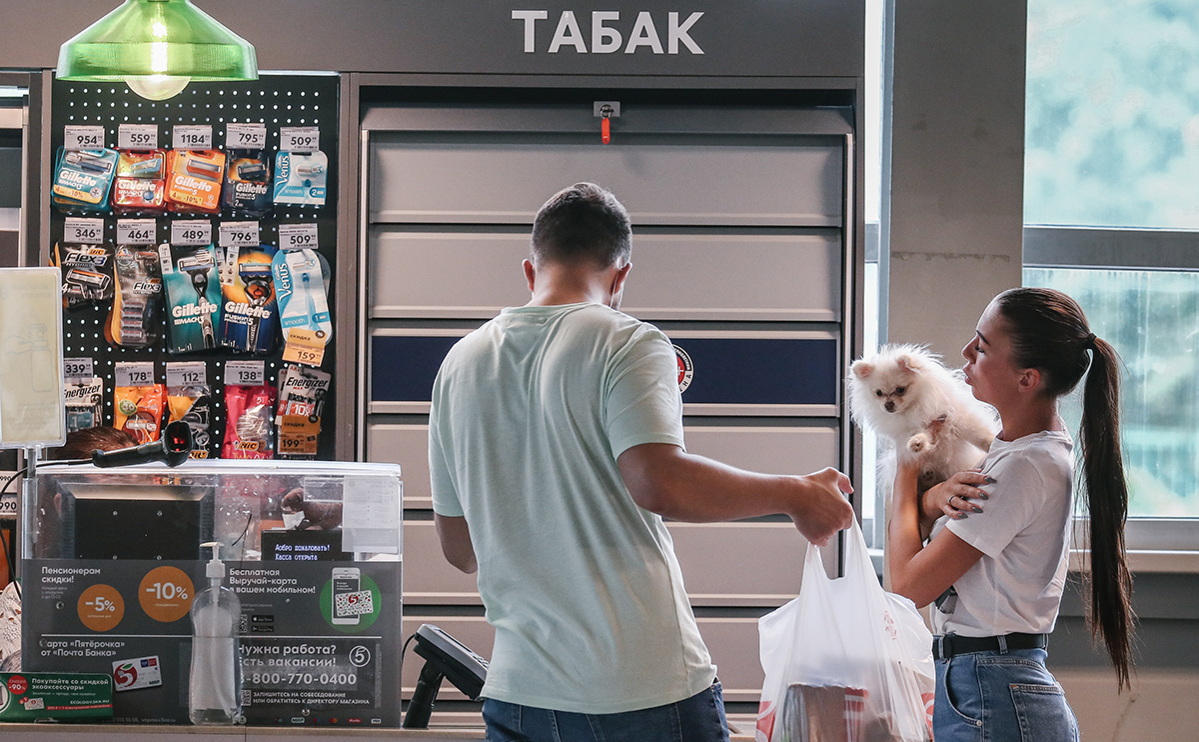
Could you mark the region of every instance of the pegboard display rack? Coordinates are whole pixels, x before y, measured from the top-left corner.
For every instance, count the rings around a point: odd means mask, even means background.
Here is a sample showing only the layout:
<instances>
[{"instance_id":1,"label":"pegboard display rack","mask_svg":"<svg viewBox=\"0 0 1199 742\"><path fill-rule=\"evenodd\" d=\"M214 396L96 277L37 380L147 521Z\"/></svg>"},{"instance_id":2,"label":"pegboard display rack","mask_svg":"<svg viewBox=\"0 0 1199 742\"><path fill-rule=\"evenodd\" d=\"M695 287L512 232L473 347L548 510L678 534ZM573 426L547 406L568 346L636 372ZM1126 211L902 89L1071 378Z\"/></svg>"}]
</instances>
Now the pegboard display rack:
<instances>
[{"instance_id":1,"label":"pegboard display rack","mask_svg":"<svg viewBox=\"0 0 1199 742\"><path fill-rule=\"evenodd\" d=\"M261 244L279 246L279 224L316 223L319 253L326 259L331 274L326 277L330 309L334 308L337 227L339 112L339 77L334 74L263 74L258 81L192 84L175 97L162 101L145 100L120 83L85 83L55 80L52 84L49 180L68 126L104 126L106 147L116 148L121 124L157 124L159 147L170 149L174 126L211 125L213 149L226 150L226 124L265 124L267 136L266 150L273 167L283 127L319 127L319 148L328 158L327 198L323 206L276 204L262 217L222 208L219 214L182 214L154 212L81 213L50 205L50 240L43 246L42 259L48 263L55 244L62 241L68 216L104 217L104 242L116 248L118 218L155 218L158 245L170 241L170 225L176 220L210 219L216 245L221 221L259 221ZM103 425L114 424L115 363L129 361L154 362L156 383L165 383L165 363L204 360L214 401L210 425L209 456L218 457L225 431L224 370L228 361L263 360L266 384L275 385L284 366L282 344L270 355L250 355L225 348L178 355L167 351L166 312L161 313L158 340L146 349L111 346L104 335L108 304L64 310L64 358L91 357L95 375L104 381ZM329 342L320 370L335 376L325 398L316 458L326 460L334 459L334 435L337 418L335 346Z\"/></svg>"}]
</instances>

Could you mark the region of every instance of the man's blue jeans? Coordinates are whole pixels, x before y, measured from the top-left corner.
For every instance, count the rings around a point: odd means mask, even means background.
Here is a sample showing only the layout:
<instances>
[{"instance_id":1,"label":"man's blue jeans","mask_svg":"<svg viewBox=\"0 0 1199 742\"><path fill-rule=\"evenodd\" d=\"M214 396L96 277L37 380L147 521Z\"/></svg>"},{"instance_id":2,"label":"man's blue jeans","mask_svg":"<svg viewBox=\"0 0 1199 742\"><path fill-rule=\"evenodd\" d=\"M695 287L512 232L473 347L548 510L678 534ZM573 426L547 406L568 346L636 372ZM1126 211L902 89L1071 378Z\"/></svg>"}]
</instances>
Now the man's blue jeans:
<instances>
[{"instance_id":1,"label":"man's blue jeans","mask_svg":"<svg viewBox=\"0 0 1199 742\"><path fill-rule=\"evenodd\" d=\"M487 726L486 742L728 742L729 735L720 683L716 682L708 689L692 697L672 704L622 713L594 715L558 711L519 705L485 698L482 716Z\"/></svg>"},{"instance_id":2,"label":"man's blue jeans","mask_svg":"<svg viewBox=\"0 0 1199 742\"><path fill-rule=\"evenodd\" d=\"M1045 666L1046 652L1042 649L964 653L936 663L936 690L933 725L936 742L1069 742L1078 740L1077 722L1060 686Z\"/></svg>"}]
</instances>

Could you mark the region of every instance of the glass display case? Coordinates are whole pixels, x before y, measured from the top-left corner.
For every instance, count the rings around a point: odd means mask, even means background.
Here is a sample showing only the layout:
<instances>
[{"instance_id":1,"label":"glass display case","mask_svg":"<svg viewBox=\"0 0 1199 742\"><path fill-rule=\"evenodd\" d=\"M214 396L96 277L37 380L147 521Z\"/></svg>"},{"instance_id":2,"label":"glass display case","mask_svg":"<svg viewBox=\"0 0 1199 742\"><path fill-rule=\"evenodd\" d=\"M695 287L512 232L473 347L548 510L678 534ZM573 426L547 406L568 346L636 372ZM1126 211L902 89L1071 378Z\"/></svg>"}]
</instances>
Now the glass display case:
<instances>
[{"instance_id":1,"label":"glass display case","mask_svg":"<svg viewBox=\"0 0 1199 742\"><path fill-rule=\"evenodd\" d=\"M359 463L192 460L177 468L151 464L112 469L56 464L40 466L24 495L22 532L24 608L22 652L24 671L106 672L114 677L114 721L132 723L188 723L187 691L192 629L188 611L197 592L207 586L204 568L212 550L200 545L217 541L227 569L224 583L240 598L241 701L249 725L399 726L402 550L401 535L402 491L399 466Z\"/></svg>"}]
</instances>

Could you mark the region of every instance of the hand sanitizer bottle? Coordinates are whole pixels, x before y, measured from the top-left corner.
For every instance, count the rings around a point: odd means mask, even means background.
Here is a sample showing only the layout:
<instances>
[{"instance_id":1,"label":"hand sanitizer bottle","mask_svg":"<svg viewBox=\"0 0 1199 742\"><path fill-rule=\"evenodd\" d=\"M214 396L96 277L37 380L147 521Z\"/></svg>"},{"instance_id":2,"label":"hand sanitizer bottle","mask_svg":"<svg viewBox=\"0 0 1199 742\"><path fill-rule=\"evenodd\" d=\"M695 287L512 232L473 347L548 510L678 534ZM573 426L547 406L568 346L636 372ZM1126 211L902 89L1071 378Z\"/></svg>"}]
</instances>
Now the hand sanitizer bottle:
<instances>
[{"instance_id":1,"label":"hand sanitizer bottle","mask_svg":"<svg viewBox=\"0 0 1199 742\"><path fill-rule=\"evenodd\" d=\"M191 608L193 631L189 696L189 715L192 722L198 725L228 725L245 723L241 711L241 666L238 633L240 617L240 601L235 593L221 584L226 570L219 557L219 541L202 544L213 549L213 557L206 567L206 573L210 586L197 595Z\"/></svg>"}]
</instances>

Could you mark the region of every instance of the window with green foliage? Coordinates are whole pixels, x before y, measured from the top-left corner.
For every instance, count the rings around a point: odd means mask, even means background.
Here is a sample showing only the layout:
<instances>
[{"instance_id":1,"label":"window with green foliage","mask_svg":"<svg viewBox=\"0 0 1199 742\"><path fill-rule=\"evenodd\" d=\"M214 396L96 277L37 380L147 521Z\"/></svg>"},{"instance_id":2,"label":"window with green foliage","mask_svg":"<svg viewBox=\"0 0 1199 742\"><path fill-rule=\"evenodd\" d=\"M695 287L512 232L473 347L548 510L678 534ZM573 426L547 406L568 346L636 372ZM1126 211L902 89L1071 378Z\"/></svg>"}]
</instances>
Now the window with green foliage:
<instances>
[{"instance_id":1,"label":"window with green foliage","mask_svg":"<svg viewBox=\"0 0 1199 742\"><path fill-rule=\"evenodd\" d=\"M1146 517L1199 517L1199 231L1199 191L1199 3L1194 0L1029 0L1028 27L1025 180L1025 285L1056 287L1079 300L1095 332L1113 344L1125 361L1123 427L1126 460L1132 489L1131 515ZM1076 430L1079 412L1076 394L1064 410Z\"/></svg>"}]
</instances>

